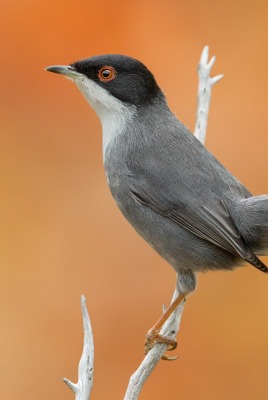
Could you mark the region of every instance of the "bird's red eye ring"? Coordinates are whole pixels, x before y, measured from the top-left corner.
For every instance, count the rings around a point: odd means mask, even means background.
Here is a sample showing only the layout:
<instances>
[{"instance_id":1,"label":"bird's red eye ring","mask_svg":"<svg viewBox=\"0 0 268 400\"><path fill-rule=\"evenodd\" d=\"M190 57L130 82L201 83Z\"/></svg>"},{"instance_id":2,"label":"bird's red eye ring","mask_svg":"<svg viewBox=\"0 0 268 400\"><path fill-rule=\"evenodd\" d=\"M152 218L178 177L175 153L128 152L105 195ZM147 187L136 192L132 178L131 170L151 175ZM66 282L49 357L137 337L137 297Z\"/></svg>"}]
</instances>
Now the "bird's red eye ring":
<instances>
[{"instance_id":1,"label":"bird's red eye ring","mask_svg":"<svg viewBox=\"0 0 268 400\"><path fill-rule=\"evenodd\" d=\"M113 67L109 66L102 66L98 72L98 77L100 81L104 82L108 82L114 79L115 79L116 75L116 71Z\"/></svg>"}]
</instances>

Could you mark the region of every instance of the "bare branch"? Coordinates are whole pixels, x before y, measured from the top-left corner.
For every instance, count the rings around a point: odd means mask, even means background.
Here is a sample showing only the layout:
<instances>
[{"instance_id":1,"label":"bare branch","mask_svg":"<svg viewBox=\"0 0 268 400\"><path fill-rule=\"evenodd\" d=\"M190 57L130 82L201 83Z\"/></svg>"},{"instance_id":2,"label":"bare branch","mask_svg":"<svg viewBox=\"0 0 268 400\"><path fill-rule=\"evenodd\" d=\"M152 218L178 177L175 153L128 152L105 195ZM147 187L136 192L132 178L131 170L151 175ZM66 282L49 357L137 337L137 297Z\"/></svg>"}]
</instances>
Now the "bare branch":
<instances>
[{"instance_id":1,"label":"bare branch","mask_svg":"<svg viewBox=\"0 0 268 400\"><path fill-rule=\"evenodd\" d=\"M196 138L200 140L203 145L205 140L209 109L211 94L212 86L221 79L223 78L223 74L211 78L210 73L211 69L215 62L216 58L214 55L209 62L208 60L209 52L209 47L205 46L202 52L200 60L198 66L199 84L198 89L198 98L197 113L195 129L194 134Z\"/></svg>"},{"instance_id":2,"label":"bare branch","mask_svg":"<svg viewBox=\"0 0 268 400\"><path fill-rule=\"evenodd\" d=\"M86 299L82 294L81 299L81 304L83 320L84 337L83 350L78 369L78 383L76 384L72 383L69 379L63 378L64 382L68 385L75 394L76 395L75 400L89 400L91 393L93 385L94 359L94 348L93 335L89 317L86 305Z\"/></svg>"}]
</instances>

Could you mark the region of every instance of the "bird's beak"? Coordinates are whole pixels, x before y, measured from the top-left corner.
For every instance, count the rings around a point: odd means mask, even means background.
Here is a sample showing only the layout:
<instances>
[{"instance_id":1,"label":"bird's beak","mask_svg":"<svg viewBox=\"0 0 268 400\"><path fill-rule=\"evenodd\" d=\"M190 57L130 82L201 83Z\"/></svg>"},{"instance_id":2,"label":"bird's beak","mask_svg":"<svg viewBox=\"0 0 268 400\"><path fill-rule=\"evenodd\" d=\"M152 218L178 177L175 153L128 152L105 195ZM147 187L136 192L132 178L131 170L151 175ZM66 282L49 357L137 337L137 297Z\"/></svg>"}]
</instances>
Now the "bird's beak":
<instances>
[{"instance_id":1,"label":"bird's beak","mask_svg":"<svg viewBox=\"0 0 268 400\"><path fill-rule=\"evenodd\" d=\"M56 66L51 66L44 69L50 72L54 72L55 73L64 75L72 79L78 78L78 77L82 75L83 74L78 73L74 67L70 66L54 65Z\"/></svg>"}]
</instances>

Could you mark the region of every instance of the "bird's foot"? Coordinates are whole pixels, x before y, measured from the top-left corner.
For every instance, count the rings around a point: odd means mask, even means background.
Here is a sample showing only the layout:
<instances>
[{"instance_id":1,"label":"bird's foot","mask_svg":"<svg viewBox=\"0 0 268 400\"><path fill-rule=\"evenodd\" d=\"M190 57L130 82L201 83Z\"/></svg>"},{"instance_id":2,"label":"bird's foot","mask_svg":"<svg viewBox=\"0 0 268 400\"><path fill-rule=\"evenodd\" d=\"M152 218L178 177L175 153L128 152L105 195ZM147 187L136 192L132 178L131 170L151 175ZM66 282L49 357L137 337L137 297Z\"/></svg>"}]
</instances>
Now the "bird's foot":
<instances>
[{"instance_id":1,"label":"bird's foot","mask_svg":"<svg viewBox=\"0 0 268 400\"><path fill-rule=\"evenodd\" d=\"M177 348L177 340L171 337L162 335L157 332L159 331L153 328L148 331L148 332L146 336L145 343L145 354L146 354L153 348L156 343L163 343L168 345L167 351L171 351ZM178 356L172 357L170 357L164 354L161 358L164 360L173 361L171 360L175 360L179 357ZM174 333L176 332L172 332L170 333Z\"/></svg>"},{"instance_id":2,"label":"bird's foot","mask_svg":"<svg viewBox=\"0 0 268 400\"><path fill-rule=\"evenodd\" d=\"M170 316L179 305L186 300L186 293L179 295L164 312L163 314L155 324L148 332L146 336L145 345L145 355L153 348L156 343L163 343L168 345L167 351L174 350L177 346L177 342L174 338L169 336L163 335L159 333L164 324ZM174 360L178 358L178 356L174 357L169 357L163 354L162 359L167 360ZM175 335L175 331L170 333Z\"/></svg>"}]
</instances>

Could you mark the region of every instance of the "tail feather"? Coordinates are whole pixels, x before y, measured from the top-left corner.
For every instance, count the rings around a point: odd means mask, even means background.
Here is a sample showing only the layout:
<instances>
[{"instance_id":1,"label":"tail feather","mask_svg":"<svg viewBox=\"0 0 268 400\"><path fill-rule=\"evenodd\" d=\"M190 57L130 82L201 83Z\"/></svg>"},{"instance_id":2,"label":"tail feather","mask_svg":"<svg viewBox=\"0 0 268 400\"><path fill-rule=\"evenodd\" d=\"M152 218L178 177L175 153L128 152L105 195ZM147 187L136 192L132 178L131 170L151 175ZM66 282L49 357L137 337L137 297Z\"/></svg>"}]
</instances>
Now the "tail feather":
<instances>
[{"instance_id":1,"label":"tail feather","mask_svg":"<svg viewBox=\"0 0 268 400\"><path fill-rule=\"evenodd\" d=\"M268 195L263 195L259 196L255 196L240 200L234 205L234 212L233 216L236 221L236 224L240 232L250 249L254 252L260 255L268 255ZM257 258L256 264L248 260L251 264L264 271L264 264Z\"/></svg>"},{"instance_id":2,"label":"tail feather","mask_svg":"<svg viewBox=\"0 0 268 400\"><path fill-rule=\"evenodd\" d=\"M256 268L265 273L268 273L268 267L253 253L252 252L252 256L245 260L248 262Z\"/></svg>"}]
</instances>

